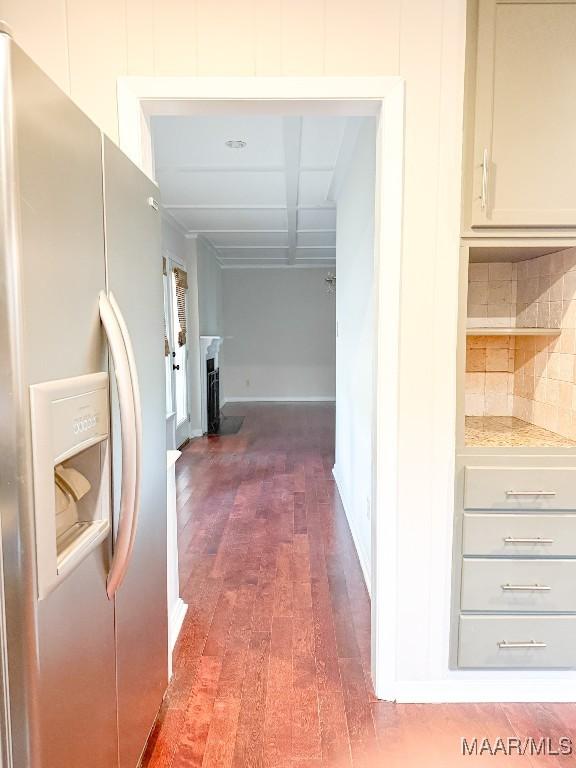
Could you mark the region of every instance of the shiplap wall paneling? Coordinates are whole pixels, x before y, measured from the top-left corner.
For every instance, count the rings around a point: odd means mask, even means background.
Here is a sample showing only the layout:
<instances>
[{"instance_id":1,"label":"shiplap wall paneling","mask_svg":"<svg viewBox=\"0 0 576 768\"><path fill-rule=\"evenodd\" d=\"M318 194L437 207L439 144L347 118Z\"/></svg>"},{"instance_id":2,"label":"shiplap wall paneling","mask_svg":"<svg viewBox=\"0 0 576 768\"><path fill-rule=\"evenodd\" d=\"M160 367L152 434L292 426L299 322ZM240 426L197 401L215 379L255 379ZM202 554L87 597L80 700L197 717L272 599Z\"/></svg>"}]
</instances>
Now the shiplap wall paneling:
<instances>
[{"instance_id":1,"label":"shiplap wall paneling","mask_svg":"<svg viewBox=\"0 0 576 768\"><path fill-rule=\"evenodd\" d=\"M390 0L386 2L379 0L359 0L352 14L349 0L330 0L326 5L325 70L326 75L392 75L398 73L399 61L399 39L398 35L401 0Z\"/></svg>"},{"instance_id":2,"label":"shiplap wall paneling","mask_svg":"<svg viewBox=\"0 0 576 768\"><path fill-rule=\"evenodd\" d=\"M127 74L126 18L125 5L114 0L100 0L96 3L91 0L67 0L68 18L68 38L70 73L70 93L79 106L91 116L112 139L117 136L116 82L119 76Z\"/></svg>"},{"instance_id":3,"label":"shiplap wall paneling","mask_svg":"<svg viewBox=\"0 0 576 768\"><path fill-rule=\"evenodd\" d=\"M126 17L127 75L154 75L154 46L153 23L153 0L126 0Z\"/></svg>"},{"instance_id":4,"label":"shiplap wall paneling","mask_svg":"<svg viewBox=\"0 0 576 768\"><path fill-rule=\"evenodd\" d=\"M66 0L44 0L40 3L36 0L0 0L0 18L7 21L17 42L23 47L59 86L69 93L70 86L68 56Z\"/></svg>"}]
</instances>

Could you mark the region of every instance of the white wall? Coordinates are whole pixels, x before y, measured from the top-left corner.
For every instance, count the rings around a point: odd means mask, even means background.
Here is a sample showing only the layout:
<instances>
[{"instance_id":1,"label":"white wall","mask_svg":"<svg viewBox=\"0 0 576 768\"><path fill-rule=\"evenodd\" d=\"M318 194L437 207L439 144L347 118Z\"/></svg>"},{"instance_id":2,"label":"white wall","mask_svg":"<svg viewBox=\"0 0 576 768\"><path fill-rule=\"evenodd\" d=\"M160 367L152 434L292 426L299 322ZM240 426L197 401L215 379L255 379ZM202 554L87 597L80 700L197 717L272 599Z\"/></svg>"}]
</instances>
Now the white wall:
<instances>
[{"instance_id":1,"label":"white wall","mask_svg":"<svg viewBox=\"0 0 576 768\"><path fill-rule=\"evenodd\" d=\"M463 85L466 2L457 0L257 0L248 4L230 0L125 0L43 0L0 0L0 15L12 26L16 39L112 138L118 136L116 90L117 78L124 75L224 75L243 76L296 75L401 75L406 81L404 207L403 211L400 390L398 505L398 612L395 630L397 638L396 681L386 694L406 700L469 700L481 695L472 680L482 677L484 695L495 689L492 680L511 692L516 673L450 673L448 669L448 640L454 475L457 287L459 235ZM534 695L543 696L542 685Z\"/></svg>"},{"instance_id":2,"label":"white wall","mask_svg":"<svg viewBox=\"0 0 576 768\"><path fill-rule=\"evenodd\" d=\"M186 260L186 239L184 234L177 223L172 219L162 215L161 230L162 248L163 256L169 257L185 266Z\"/></svg>"},{"instance_id":3,"label":"white wall","mask_svg":"<svg viewBox=\"0 0 576 768\"><path fill-rule=\"evenodd\" d=\"M373 386L374 306L373 302L374 278L375 128L375 120L367 119L359 131L357 143L337 201L337 225L336 238L337 284L336 316L338 327L336 350L336 448L334 474L354 538L367 583L370 584L371 558L372 463Z\"/></svg>"},{"instance_id":4,"label":"white wall","mask_svg":"<svg viewBox=\"0 0 576 768\"><path fill-rule=\"evenodd\" d=\"M223 301L222 270L217 260L217 254L207 241L202 238L197 238L198 296L199 330L201 335L223 336Z\"/></svg>"},{"instance_id":5,"label":"white wall","mask_svg":"<svg viewBox=\"0 0 576 768\"><path fill-rule=\"evenodd\" d=\"M334 399L335 390L335 297L327 293L324 280L329 270L312 268L262 268L258 269L223 269L224 302L223 393L226 400L260 399L309 400Z\"/></svg>"}]
</instances>

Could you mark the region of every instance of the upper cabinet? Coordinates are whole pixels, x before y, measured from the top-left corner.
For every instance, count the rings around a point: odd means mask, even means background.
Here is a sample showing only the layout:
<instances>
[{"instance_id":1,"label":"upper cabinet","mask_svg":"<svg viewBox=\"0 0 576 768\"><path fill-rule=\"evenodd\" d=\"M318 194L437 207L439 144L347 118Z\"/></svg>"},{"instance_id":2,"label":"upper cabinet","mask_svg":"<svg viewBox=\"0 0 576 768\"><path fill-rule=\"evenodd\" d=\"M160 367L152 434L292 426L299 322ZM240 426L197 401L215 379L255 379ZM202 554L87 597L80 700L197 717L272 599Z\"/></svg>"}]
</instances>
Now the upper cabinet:
<instances>
[{"instance_id":1,"label":"upper cabinet","mask_svg":"<svg viewBox=\"0 0 576 768\"><path fill-rule=\"evenodd\" d=\"M479 0L476 84L471 191L470 223L472 227L576 228L576 0Z\"/></svg>"}]
</instances>

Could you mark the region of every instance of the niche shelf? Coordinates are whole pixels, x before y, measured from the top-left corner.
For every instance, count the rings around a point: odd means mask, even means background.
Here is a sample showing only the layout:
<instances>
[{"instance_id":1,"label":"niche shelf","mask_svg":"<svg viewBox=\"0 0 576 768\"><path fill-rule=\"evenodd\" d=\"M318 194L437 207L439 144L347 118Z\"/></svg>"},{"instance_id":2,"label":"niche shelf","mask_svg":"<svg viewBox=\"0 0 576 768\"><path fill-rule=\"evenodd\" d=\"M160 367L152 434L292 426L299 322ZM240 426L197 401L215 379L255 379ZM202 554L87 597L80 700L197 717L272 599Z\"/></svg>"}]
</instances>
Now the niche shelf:
<instances>
[{"instance_id":1,"label":"niche shelf","mask_svg":"<svg viewBox=\"0 0 576 768\"><path fill-rule=\"evenodd\" d=\"M506 327L468 327L466 330L466 336L549 336L551 337L560 335L562 329L540 328Z\"/></svg>"}]
</instances>

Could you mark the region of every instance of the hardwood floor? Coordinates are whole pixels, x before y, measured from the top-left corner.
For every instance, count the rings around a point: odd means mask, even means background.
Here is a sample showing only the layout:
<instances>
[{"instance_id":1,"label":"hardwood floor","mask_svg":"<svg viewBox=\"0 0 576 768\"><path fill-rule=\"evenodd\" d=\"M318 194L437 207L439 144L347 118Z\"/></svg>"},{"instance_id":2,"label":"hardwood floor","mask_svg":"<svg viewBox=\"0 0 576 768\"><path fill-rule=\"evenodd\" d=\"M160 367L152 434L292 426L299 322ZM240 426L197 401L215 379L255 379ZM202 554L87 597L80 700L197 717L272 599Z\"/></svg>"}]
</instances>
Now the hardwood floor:
<instances>
[{"instance_id":1,"label":"hardwood floor","mask_svg":"<svg viewBox=\"0 0 576 768\"><path fill-rule=\"evenodd\" d=\"M228 414L246 417L239 434L195 440L186 447L177 467L181 592L190 608L175 652L175 673L142 762L145 768L356 768L396 767L441 768L472 764L533 768L575 765L576 756L526 755L462 756L461 738L551 737L572 736L576 753L576 705L400 705L375 701L369 677L370 633L369 602L347 524L332 479L334 424L334 406L323 404L227 405Z\"/></svg>"}]
</instances>

